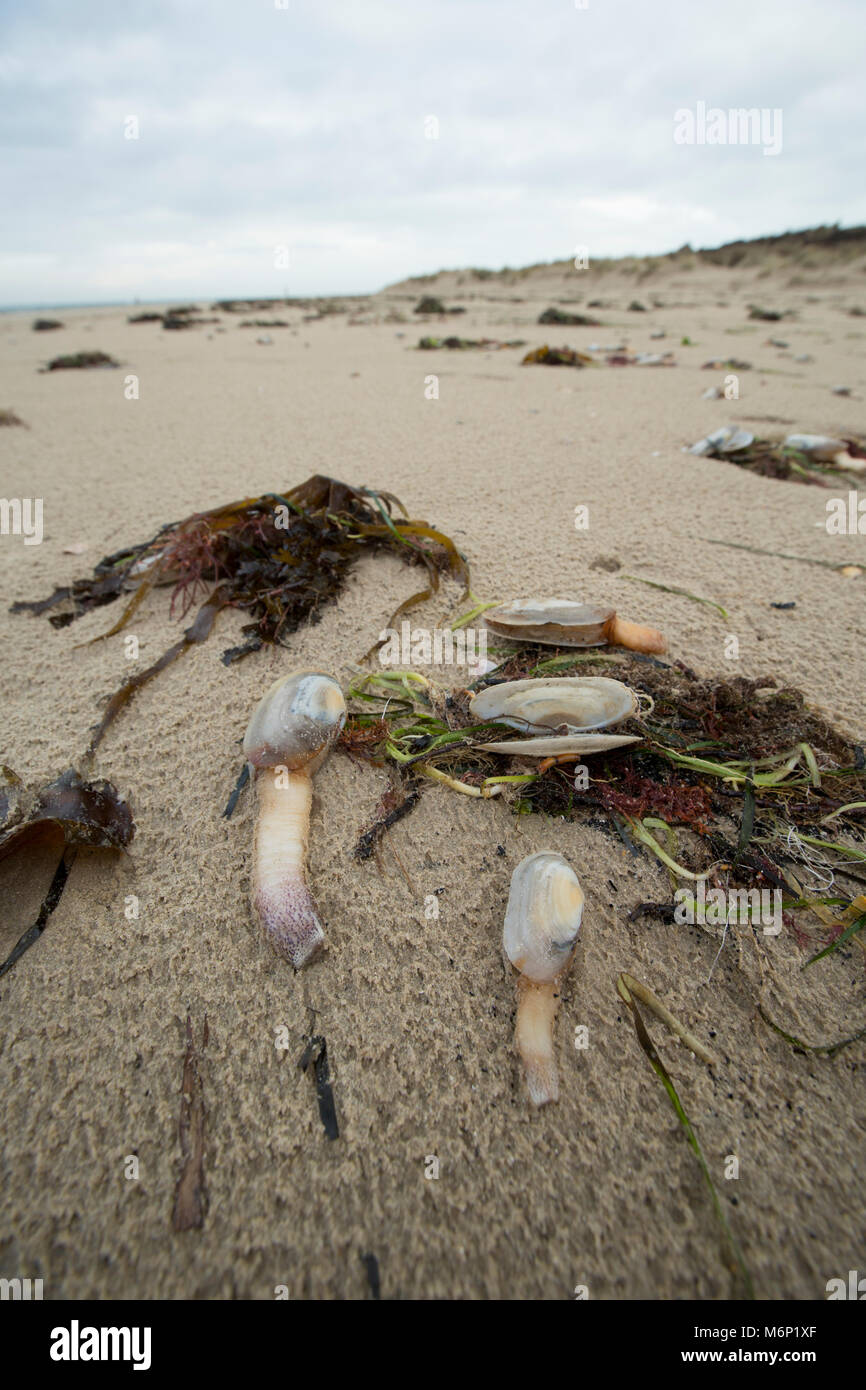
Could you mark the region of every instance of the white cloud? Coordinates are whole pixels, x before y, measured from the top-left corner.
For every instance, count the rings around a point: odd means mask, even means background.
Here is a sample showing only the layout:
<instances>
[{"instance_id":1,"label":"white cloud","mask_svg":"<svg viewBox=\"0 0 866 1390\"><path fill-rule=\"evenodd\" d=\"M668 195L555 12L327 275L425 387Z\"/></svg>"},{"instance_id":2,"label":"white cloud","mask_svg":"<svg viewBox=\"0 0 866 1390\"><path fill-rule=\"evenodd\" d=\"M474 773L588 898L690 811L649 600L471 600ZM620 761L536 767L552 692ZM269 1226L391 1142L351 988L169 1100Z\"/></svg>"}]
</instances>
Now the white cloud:
<instances>
[{"instance_id":1,"label":"white cloud","mask_svg":"<svg viewBox=\"0 0 866 1390\"><path fill-rule=\"evenodd\" d=\"M388 0L292 0L287 10L254 0L132 0L109 8L100 0L31 0L4 19L0 39L0 116L5 134L0 302L117 298L364 291L405 275L449 265L515 265L569 255L575 243L590 245L593 256L666 250L827 221L863 219L856 112L866 14L861 0L800 0L794 17L788 0L728 0L722 10L704 10L691 0L592 0L585 11L564 0L529 7L524 0L443 0L427 5ZM672 136L675 110L702 101L709 106L783 108L784 152L770 161L756 147L677 147ZM272 247L286 242L293 251L289 271L274 271ZM123 123L130 114L140 119L139 140L124 140ZM425 140L426 116L439 119L439 140Z\"/></svg>"}]
</instances>

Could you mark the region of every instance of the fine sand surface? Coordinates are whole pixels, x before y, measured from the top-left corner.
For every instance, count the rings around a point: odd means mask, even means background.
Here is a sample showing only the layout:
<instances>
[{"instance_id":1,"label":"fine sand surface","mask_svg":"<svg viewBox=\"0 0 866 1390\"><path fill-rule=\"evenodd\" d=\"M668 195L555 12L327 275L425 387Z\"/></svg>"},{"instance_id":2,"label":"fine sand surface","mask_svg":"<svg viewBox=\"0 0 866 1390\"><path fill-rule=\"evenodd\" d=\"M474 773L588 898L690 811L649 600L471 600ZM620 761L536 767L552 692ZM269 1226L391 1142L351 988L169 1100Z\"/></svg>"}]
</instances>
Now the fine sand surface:
<instances>
[{"instance_id":1,"label":"fine sand surface","mask_svg":"<svg viewBox=\"0 0 866 1390\"><path fill-rule=\"evenodd\" d=\"M107 733L94 768L130 799L138 829L127 856L80 852L61 903L40 940L0 983L0 1081L3 1117L0 1277L42 1277L46 1298L274 1298L370 1298L364 1254L376 1257L383 1298L570 1298L579 1284L594 1298L725 1299L737 1292L699 1169L614 988L622 969L645 981L721 1058L711 1071L654 1022L649 1026L691 1116L761 1297L821 1300L827 1280L864 1267L864 1042L830 1058L795 1051L757 1018L759 1001L787 1031L815 1043L836 1042L866 1022L862 950L852 948L801 974L804 954L791 933L759 938L747 926L721 931L627 916L639 900L670 901L670 882L657 859L631 855L602 825L549 823L433 786L384 840L379 861L355 862L351 851L386 785L386 774L336 752L316 777L309 873L327 925L328 953L296 976L253 928L248 903L254 804L247 791L230 821L221 816L241 765L239 739L265 685L297 665L322 667L345 682L419 575L388 558L365 561L319 624L228 669L219 655L239 637L239 615L222 615L215 634L147 687ZM126 324L126 309L61 311L62 332L32 333L29 314L0 317L0 401L30 426L0 430L3 496L44 498L44 543L0 536L2 761L35 786L78 761L105 698L131 673L122 635L88 647L120 614L111 606L62 629L7 608L87 573L102 556L198 509L294 485L317 472L395 492L411 512L450 533L468 557L478 600L542 594L597 598L667 633L671 656L704 675L768 675L799 687L851 736L864 738L866 577L705 544L709 537L840 563L866 561L866 536L826 534L824 489L756 477L724 462L687 456L681 448L729 420L757 431L866 434L866 322L846 312L866 299L861 262L803 275L673 265L647 281L560 268L486 281L451 274L380 295L315 323L289 308L290 329L239 329L240 314L186 333ZM511 870L529 852L559 849L578 870L588 901L557 1024L561 1102L534 1113L512 1047L515 984L500 947ZM522 352L414 352L422 332L586 346L594 342L676 352L675 369L520 367ZM187 1013L200 1042L208 1209L203 1229L174 1233L171 1216L182 1160L178 1131ZM0 956L35 918L54 866L51 859L0 870ZM325 1035L341 1136L325 1138L312 1081L296 1064L310 1033ZM180 635L164 588L151 595L130 624L147 665ZM535 319L551 302L608 299L603 328L539 328ZM124 370L39 374L48 356L97 348L117 356ZM702 362L745 356L738 401L700 399L723 375ZM411 308L428 291L468 307L460 318L418 324ZM468 608L451 581L411 621L428 626ZM635 582L628 575L680 587L723 606L729 614ZM750 301L799 312L780 324L748 322ZM124 399L127 374L139 377L140 399ZM428 894L438 894L439 919L424 917ZM588 530L573 525L578 505L589 506ZM739 1178L725 1180L727 1156L739 1158ZM438 376L438 400L424 397L428 375ZM579 1024L588 1026L588 1048L573 1046ZM631 298L662 306L628 313ZM431 673L459 685L465 671Z\"/></svg>"}]
</instances>

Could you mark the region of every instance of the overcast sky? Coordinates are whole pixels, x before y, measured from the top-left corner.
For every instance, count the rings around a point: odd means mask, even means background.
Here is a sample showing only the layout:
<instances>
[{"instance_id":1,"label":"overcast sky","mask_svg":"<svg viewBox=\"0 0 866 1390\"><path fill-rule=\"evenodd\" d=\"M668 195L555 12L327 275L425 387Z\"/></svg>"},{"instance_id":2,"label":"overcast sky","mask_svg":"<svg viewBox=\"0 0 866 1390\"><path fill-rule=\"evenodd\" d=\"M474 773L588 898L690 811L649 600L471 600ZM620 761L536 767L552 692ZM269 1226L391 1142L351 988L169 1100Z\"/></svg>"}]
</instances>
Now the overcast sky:
<instances>
[{"instance_id":1,"label":"overcast sky","mask_svg":"<svg viewBox=\"0 0 866 1390\"><path fill-rule=\"evenodd\" d=\"M401 277L446 267L519 265L571 256L580 244L593 256L657 252L831 222L866 223L863 102L866 0L590 0L584 9L571 0L145 0L0 0L0 122L3 148L0 223L0 304L372 291ZM676 144L675 112L707 108L764 108L782 111L782 152L766 156L761 145Z\"/></svg>"}]
</instances>

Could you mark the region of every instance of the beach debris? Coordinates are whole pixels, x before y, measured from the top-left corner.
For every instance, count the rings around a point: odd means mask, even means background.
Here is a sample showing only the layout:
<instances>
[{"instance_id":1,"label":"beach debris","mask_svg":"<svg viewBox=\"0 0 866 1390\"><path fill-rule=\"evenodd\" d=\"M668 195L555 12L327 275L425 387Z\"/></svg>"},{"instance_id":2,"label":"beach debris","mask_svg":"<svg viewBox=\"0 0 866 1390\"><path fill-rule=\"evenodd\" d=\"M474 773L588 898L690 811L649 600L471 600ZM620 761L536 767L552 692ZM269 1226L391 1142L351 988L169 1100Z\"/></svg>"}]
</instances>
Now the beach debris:
<instances>
[{"instance_id":1,"label":"beach debris","mask_svg":"<svg viewBox=\"0 0 866 1390\"><path fill-rule=\"evenodd\" d=\"M633 312L647 312L646 306L639 301L633 299L628 306L628 311Z\"/></svg>"},{"instance_id":2,"label":"beach debris","mask_svg":"<svg viewBox=\"0 0 866 1390\"><path fill-rule=\"evenodd\" d=\"M441 315L447 312L446 308L440 299L434 296L423 296L414 309L414 313L419 314L432 314Z\"/></svg>"},{"instance_id":3,"label":"beach debris","mask_svg":"<svg viewBox=\"0 0 866 1390\"><path fill-rule=\"evenodd\" d=\"M132 842L135 828L130 808L109 781L84 781L74 768L67 769L60 777L38 790L28 792L17 775L7 766L0 767L0 862L40 844L57 845L61 856L51 884L36 921L19 939L9 956L0 965L0 976L4 975L41 935L51 914L57 908L79 847L122 850Z\"/></svg>"},{"instance_id":4,"label":"beach debris","mask_svg":"<svg viewBox=\"0 0 866 1390\"><path fill-rule=\"evenodd\" d=\"M358 558L385 551L426 572L427 586L400 605L389 622L434 594L444 571L460 581L468 593L469 567L451 539L422 520L410 519L399 499L392 494L349 485L323 475L316 475L288 491L235 501L165 526L147 541L107 556L94 568L93 576L58 588L44 600L15 602L10 611L47 615L54 626L63 627L96 608L127 597L121 618L94 642L121 632L149 593L161 585L172 585L171 611L183 619L204 593L204 601L184 634L154 664L125 682L109 700L89 747L93 751L116 716L136 692L188 650L208 638L221 611L233 606L249 615L243 644L223 652L223 662L230 665L267 645L287 646L289 637L306 621L315 621L326 603L336 600Z\"/></svg>"},{"instance_id":5,"label":"beach debris","mask_svg":"<svg viewBox=\"0 0 866 1390\"><path fill-rule=\"evenodd\" d=\"M667 335L665 330L656 330L650 333L650 340L657 340L664 339Z\"/></svg>"},{"instance_id":6,"label":"beach debris","mask_svg":"<svg viewBox=\"0 0 866 1390\"><path fill-rule=\"evenodd\" d=\"M209 1038L208 1020L205 1013L200 1050L196 1046L191 1019L188 1012L186 1022L186 1047L183 1065L178 1133L183 1163L183 1168L176 1189L171 1228L178 1233L203 1227L207 1207L207 1193L204 1174L204 1140L206 1115L200 1066L200 1054L206 1048Z\"/></svg>"},{"instance_id":7,"label":"beach debris","mask_svg":"<svg viewBox=\"0 0 866 1390\"><path fill-rule=\"evenodd\" d=\"M37 318L32 325L32 330L38 332L53 331L64 328L64 324L58 320L47 318Z\"/></svg>"},{"instance_id":8,"label":"beach debris","mask_svg":"<svg viewBox=\"0 0 866 1390\"><path fill-rule=\"evenodd\" d=\"M843 397L850 397L852 393L852 388L840 385L832 386L832 394Z\"/></svg>"},{"instance_id":9,"label":"beach debris","mask_svg":"<svg viewBox=\"0 0 866 1390\"><path fill-rule=\"evenodd\" d=\"M87 351L74 354L61 355L51 360L45 367L40 369L43 373L60 370L79 369L110 369L119 367L120 363L107 354L101 351Z\"/></svg>"},{"instance_id":10,"label":"beach debris","mask_svg":"<svg viewBox=\"0 0 866 1390\"><path fill-rule=\"evenodd\" d=\"M198 316L190 309L168 310L163 319L163 330L183 330L198 326L216 324L222 322L218 317Z\"/></svg>"},{"instance_id":11,"label":"beach debris","mask_svg":"<svg viewBox=\"0 0 866 1390\"><path fill-rule=\"evenodd\" d=\"M326 1039L320 1034L308 1039L298 1064L300 1070L306 1073L312 1061L319 1115L328 1140L336 1140L339 1136L339 1129L333 1092L330 1080L330 1072Z\"/></svg>"},{"instance_id":12,"label":"beach debris","mask_svg":"<svg viewBox=\"0 0 866 1390\"><path fill-rule=\"evenodd\" d=\"M811 354L806 353L795 356L794 361L800 364L809 364L814 363L815 359Z\"/></svg>"},{"instance_id":13,"label":"beach debris","mask_svg":"<svg viewBox=\"0 0 866 1390\"><path fill-rule=\"evenodd\" d=\"M846 903L862 892L862 869L866 861L866 747L834 729L795 688L780 686L774 677L705 679L678 662L675 666L643 654L591 650L557 654L529 642L508 656L485 685L543 677L615 675L641 699L640 741L597 751L590 771L554 754L535 759L535 766L504 770L484 740L496 735L496 722L479 723L471 704L475 692L461 687L446 691L415 672L396 670L362 675L348 690L350 710L341 746L381 766L382 762L414 787L426 776L450 789L483 798L497 792L515 816L540 814L548 819L602 821L633 856L651 854L671 877L671 886L707 881L725 889L773 888L783 894L784 926L792 928L792 911L816 915L820 946L850 926ZM787 878L792 861L817 854L835 878L833 902L844 909L838 917ZM797 944L805 951L816 923L796 924ZM866 952L866 938L861 930L849 939ZM523 740L517 733L508 751L513 753Z\"/></svg>"},{"instance_id":14,"label":"beach debris","mask_svg":"<svg viewBox=\"0 0 866 1390\"><path fill-rule=\"evenodd\" d=\"M608 752L640 741L639 736L628 735L583 734L552 734L548 736L537 735L526 739L512 739L496 742L485 742L480 745L484 752L512 756L539 759L549 762L571 762L582 759L586 755L599 752Z\"/></svg>"},{"instance_id":15,"label":"beach debris","mask_svg":"<svg viewBox=\"0 0 866 1390\"><path fill-rule=\"evenodd\" d=\"M711 400L716 399L721 399L725 396L723 390L717 386L712 386L702 393L701 399Z\"/></svg>"},{"instance_id":16,"label":"beach debris","mask_svg":"<svg viewBox=\"0 0 866 1390\"><path fill-rule=\"evenodd\" d=\"M17 426L27 428L24 421L11 409L0 409L0 427L13 427Z\"/></svg>"},{"instance_id":17,"label":"beach debris","mask_svg":"<svg viewBox=\"0 0 866 1390\"><path fill-rule=\"evenodd\" d=\"M672 593L689 599L694 602L713 608L720 613L722 617L727 619L729 615L723 606L714 601L695 594L683 587L670 585L641 576L625 574L621 578L631 582L636 582L648 587L664 592Z\"/></svg>"},{"instance_id":18,"label":"beach debris","mask_svg":"<svg viewBox=\"0 0 866 1390\"><path fill-rule=\"evenodd\" d=\"M288 328L292 326L289 321L280 319L254 319L250 320L244 320L237 326L240 328Z\"/></svg>"},{"instance_id":19,"label":"beach debris","mask_svg":"<svg viewBox=\"0 0 866 1390\"><path fill-rule=\"evenodd\" d=\"M371 1253L361 1253L359 1257L364 1266L372 1298L377 1302L381 1297L381 1286L379 1266L376 1256Z\"/></svg>"},{"instance_id":20,"label":"beach debris","mask_svg":"<svg viewBox=\"0 0 866 1390\"><path fill-rule=\"evenodd\" d=\"M780 321L787 317L791 317L791 311L779 311L769 310L757 305L752 304L748 306L748 316L750 320L773 322Z\"/></svg>"},{"instance_id":21,"label":"beach debris","mask_svg":"<svg viewBox=\"0 0 866 1390\"><path fill-rule=\"evenodd\" d=\"M266 692L252 714L243 742L243 752L255 775L259 809L256 823L252 883L252 909L273 948L298 970L322 947L325 937L316 905L306 882L306 861L312 793L312 775L321 765L341 731L346 718L346 702L335 678L318 671L297 671L278 679Z\"/></svg>"},{"instance_id":22,"label":"beach debris","mask_svg":"<svg viewBox=\"0 0 866 1390\"><path fill-rule=\"evenodd\" d=\"M516 680L491 684L471 697L470 712L480 721L501 723L528 734L546 734L554 732L573 734L602 729L625 721L637 714L639 703L636 693L618 680L607 677L583 677L572 676Z\"/></svg>"},{"instance_id":23,"label":"beach debris","mask_svg":"<svg viewBox=\"0 0 866 1390\"><path fill-rule=\"evenodd\" d=\"M827 436L800 434L790 434L783 440L783 447L795 450L799 453L804 454L819 462L835 462L840 455L847 456L848 446L844 440Z\"/></svg>"},{"instance_id":24,"label":"beach debris","mask_svg":"<svg viewBox=\"0 0 866 1390\"><path fill-rule=\"evenodd\" d=\"M539 364L550 365L565 365L580 368L587 366L595 365L595 359L587 353L578 351L567 347L559 348L554 348L544 345L527 353L523 359L521 365Z\"/></svg>"},{"instance_id":25,"label":"beach debris","mask_svg":"<svg viewBox=\"0 0 866 1390\"><path fill-rule=\"evenodd\" d=\"M772 337L767 340L767 345L776 347L776 348L784 350L789 348L789 342Z\"/></svg>"},{"instance_id":26,"label":"beach debris","mask_svg":"<svg viewBox=\"0 0 866 1390\"><path fill-rule=\"evenodd\" d=\"M752 364L746 361L732 357L725 359L715 358L701 365L703 370L721 370L738 371L751 370Z\"/></svg>"},{"instance_id":27,"label":"beach debris","mask_svg":"<svg viewBox=\"0 0 866 1390\"><path fill-rule=\"evenodd\" d=\"M268 335L261 335L256 338L256 343L260 345L273 345L273 339Z\"/></svg>"},{"instance_id":28,"label":"beach debris","mask_svg":"<svg viewBox=\"0 0 866 1390\"><path fill-rule=\"evenodd\" d=\"M511 965L519 972L517 983L517 1008L514 1043L522 1060L530 1099L536 1107L559 1100L559 1083L553 1041L553 1026L559 1003L561 979L573 959L584 908L584 895L575 872L560 853L544 851L528 856L518 864L512 875L503 931L503 949Z\"/></svg>"},{"instance_id":29,"label":"beach debris","mask_svg":"<svg viewBox=\"0 0 866 1390\"><path fill-rule=\"evenodd\" d=\"M750 445L754 440L754 435L748 431L732 425L728 425L717 428L713 433L698 441L684 451L698 456L726 454L733 453Z\"/></svg>"},{"instance_id":30,"label":"beach debris","mask_svg":"<svg viewBox=\"0 0 866 1390\"><path fill-rule=\"evenodd\" d=\"M732 1259L731 1267L738 1275L746 1298L754 1299L755 1293L751 1277L740 1247L718 1195L709 1166L705 1158L696 1133L669 1074L648 1032L638 1006L638 1000L652 1010L665 1024L693 1053L709 1066L718 1065L717 1060L675 1018L648 987L628 973L622 971L616 982L617 993L629 1009L639 1044L666 1092L689 1145L697 1160L710 1195L714 1211Z\"/></svg>"},{"instance_id":31,"label":"beach debris","mask_svg":"<svg viewBox=\"0 0 866 1390\"><path fill-rule=\"evenodd\" d=\"M488 610L484 616L485 625L493 632L512 641L527 641L565 647L586 647L604 645L620 646L647 653L663 653L666 649L665 637L655 629L620 619L613 609L601 605L585 604L560 598L517 599Z\"/></svg>"},{"instance_id":32,"label":"beach debris","mask_svg":"<svg viewBox=\"0 0 866 1390\"><path fill-rule=\"evenodd\" d=\"M669 351L663 354L651 353L615 353L606 357L606 364L613 367L634 365L639 366L660 366L667 367L676 365L675 354Z\"/></svg>"},{"instance_id":33,"label":"beach debris","mask_svg":"<svg viewBox=\"0 0 866 1390\"><path fill-rule=\"evenodd\" d=\"M432 336L426 336L419 339L418 350L436 350L440 349L459 350L484 350L488 351L517 348L525 346L525 340L516 340L502 341L485 338L478 340L474 340L452 336L445 338L439 338Z\"/></svg>"},{"instance_id":34,"label":"beach debris","mask_svg":"<svg viewBox=\"0 0 866 1390\"><path fill-rule=\"evenodd\" d=\"M163 313L155 311L145 311L127 317L127 324L138 324L156 322L162 322L165 316Z\"/></svg>"},{"instance_id":35,"label":"beach debris","mask_svg":"<svg viewBox=\"0 0 866 1390\"><path fill-rule=\"evenodd\" d=\"M373 856L381 840L388 830L412 810L420 797L420 791L418 787L402 788L392 785L384 792L374 813L371 825L360 834L353 853L355 859L362 862ZM345 731L340 738L341 746L352 752L357 752L358 734L346 736ZM377 733L373 730L373 738L377 738Z\"/></svg>"},{"instance_id":36,"label":"beach debris","mask_svg":"<svg viewBox=\"0 0 866 1390\"><path fill-rule=\"evenodd\" d=\"M693 445L684 447L683 452L731 461L762 476L822 485L847 473L856 477L866 471L866 449L858 441L798 434L788 435L782 442L763 440L736 426L728 425L719 428Z\"/></svg>"},{"instance_id":37,"label":"beach debris","mask_svg":"<svg viewBox=\"0 0 866 1390\"><path fill-rule=\"evenodd\" d=\"M637 715L639 701L636 693L619 681L605 677L569 677L526 679L489 685L470 699L470 713L481 722L502 724L535 737L483 743L483 752L560 761L573 761L591 753L607 751L639 742L640 736L599 733Z\"/></svg>"},{"instance_id":38,"label":"beach debris","mask_svg":"<svg viewBox=\"0 0 866 1390\"><path fill-rule=\"evenodd\" d=\"M539 325L553 324L567 326L600 326L599 320L577 313L570 313L554 307L550 307L541 313L537 321Z\"/></svg>"}]
</instances>

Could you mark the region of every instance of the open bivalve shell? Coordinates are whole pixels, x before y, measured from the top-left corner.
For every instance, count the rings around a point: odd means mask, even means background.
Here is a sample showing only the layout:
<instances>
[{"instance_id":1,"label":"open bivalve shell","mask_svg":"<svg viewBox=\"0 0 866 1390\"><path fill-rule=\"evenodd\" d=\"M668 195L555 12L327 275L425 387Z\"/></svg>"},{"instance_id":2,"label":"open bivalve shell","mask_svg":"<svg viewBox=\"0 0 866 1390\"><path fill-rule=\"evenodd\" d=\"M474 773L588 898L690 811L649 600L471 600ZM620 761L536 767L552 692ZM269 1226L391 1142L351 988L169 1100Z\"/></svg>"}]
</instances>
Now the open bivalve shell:
<instances>
[{"instance_id":1,"label":"open bivalve shell","mask_svg":"<svg viewBox=\"0 0 866 1390\"><path fill-rule=\"evenodd\" d=\"M620 681L605 677L553 677L512 681L490 686L474 695L470 702L470 710L478 720L502 723L525 733L572 735L607 728L623 722L638 712L638 697L633 690Z\"/></svg>"}]
</instances>

